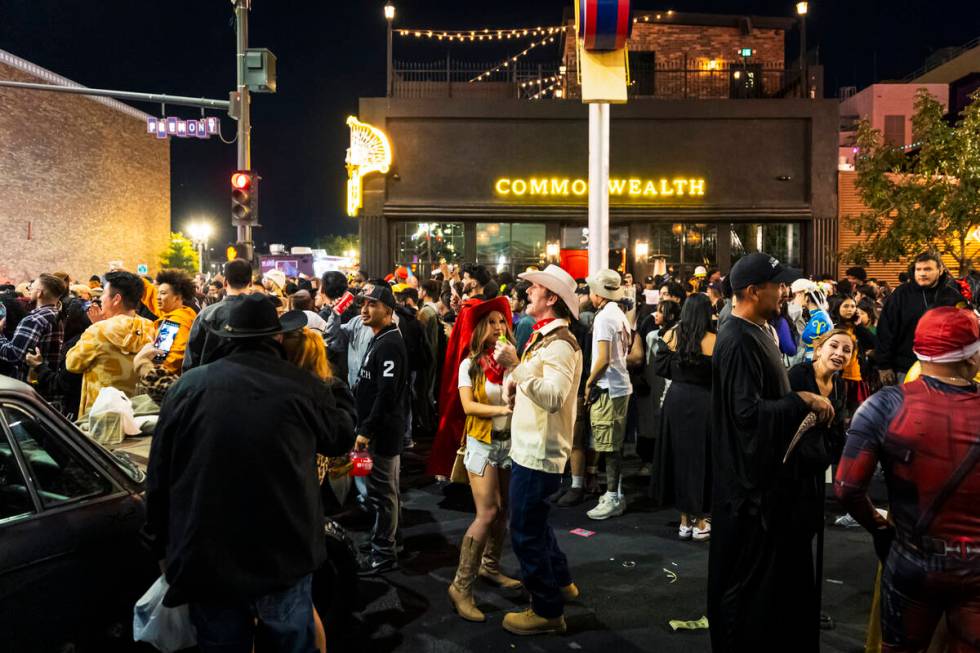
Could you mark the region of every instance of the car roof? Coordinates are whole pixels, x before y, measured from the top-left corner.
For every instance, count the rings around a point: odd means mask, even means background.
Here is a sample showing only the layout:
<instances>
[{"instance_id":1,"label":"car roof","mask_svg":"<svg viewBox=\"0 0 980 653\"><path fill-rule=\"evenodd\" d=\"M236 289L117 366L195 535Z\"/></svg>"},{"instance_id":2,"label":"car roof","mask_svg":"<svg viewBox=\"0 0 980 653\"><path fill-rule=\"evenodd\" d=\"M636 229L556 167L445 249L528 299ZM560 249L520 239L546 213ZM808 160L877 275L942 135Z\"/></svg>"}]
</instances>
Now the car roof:
<instances>
[{"instance_id":1,"label":"car roof","mask_svg":"<svg viewBox=\"0 0 980 653\"><path fill-rule=\"evenodd\" d=\"M12 393L19 394L24 396L31 397L35 395L34 389L28 384L4 375L0 375L0 392L5 393Z\"/></svg>"}]
</instances>

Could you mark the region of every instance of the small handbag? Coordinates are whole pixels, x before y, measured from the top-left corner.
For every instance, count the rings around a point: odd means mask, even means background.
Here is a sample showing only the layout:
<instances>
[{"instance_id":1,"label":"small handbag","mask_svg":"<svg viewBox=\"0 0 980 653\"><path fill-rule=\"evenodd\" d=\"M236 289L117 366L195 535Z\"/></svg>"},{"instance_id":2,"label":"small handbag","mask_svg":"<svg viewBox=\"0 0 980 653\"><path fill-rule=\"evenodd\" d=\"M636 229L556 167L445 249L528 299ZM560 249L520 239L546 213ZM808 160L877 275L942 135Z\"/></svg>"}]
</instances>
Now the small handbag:
<instances>
[{"instance_id":1,"label":"small handbag","mask_svg":"<svg viewBox=\"0 0 980 653\"><path fill-rule=\"evenodd\" d=\"M464 462L466 450L465 443L458 448L450 476L450 481L456 483L469 484L468 473Z\"/></svg>"}]
</instances>

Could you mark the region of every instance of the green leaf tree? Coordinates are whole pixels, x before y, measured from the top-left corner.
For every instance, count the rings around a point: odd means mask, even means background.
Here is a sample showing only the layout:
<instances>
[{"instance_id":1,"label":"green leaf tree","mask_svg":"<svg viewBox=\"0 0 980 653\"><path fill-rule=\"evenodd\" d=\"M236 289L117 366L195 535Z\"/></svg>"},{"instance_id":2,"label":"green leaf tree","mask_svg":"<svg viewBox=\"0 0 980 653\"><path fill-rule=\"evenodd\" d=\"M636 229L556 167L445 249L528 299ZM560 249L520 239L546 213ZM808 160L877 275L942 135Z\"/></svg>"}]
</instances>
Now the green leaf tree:
<instances>
[{"instance_id":1,"label":"green leaf tree","mask_svg":"<svg viewBox=\"0 0 980 653\"><path fill-rule=\"evenodd\" d=\"M198 254L190 240L182 235L180 232L172 233L168 247L160 256L159 262L162 268L171 268L182 269L192 274L197 273L199 268L198 259Z\"/></svg>"},{"instance_id":2,"label":"green leaf tree","mask_svg":"<svg viewBox=\"0 0 980 653\"><path fill-rule=\"evenodd\" d=\"M910 154L884 141L879 130L874 130L866 120L860 123L857 136L856 185L867 212L848 219L848 224L861 239L842 253L844 260L863 265L870 260L895 261L928 249L956 260L960 277L965 275L980 256L980 119L980 92L976 93L956 124L952 125L945 120L943 106L923 88L916 95L912 122L913 140L918 150Z\"/></svg>"},{"instance_id":3,"label":"green leaf tree","mask_svg":"<svg viewBox=\"0 0 980 653\"><path fill-rule=\"evenodd\" d=\"M314 240L314 247L318 249L324 249L328 255L335 256L344 256L346 252L351 250L359 252L359 236L356 234L345 234L343 235L331 235L318 238Z\"/></svg>"}]
</instances>

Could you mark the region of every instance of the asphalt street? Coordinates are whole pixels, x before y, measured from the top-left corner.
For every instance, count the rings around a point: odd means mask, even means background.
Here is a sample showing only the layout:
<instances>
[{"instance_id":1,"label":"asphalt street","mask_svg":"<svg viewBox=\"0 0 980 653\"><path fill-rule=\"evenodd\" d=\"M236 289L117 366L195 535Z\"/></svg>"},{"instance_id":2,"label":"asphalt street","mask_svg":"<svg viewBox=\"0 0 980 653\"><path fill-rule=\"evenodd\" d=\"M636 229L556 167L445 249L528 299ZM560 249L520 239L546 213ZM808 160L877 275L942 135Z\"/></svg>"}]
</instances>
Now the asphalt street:
<instances>
[{"instance_id":1,"label":"asphalt street","mask_svg":"<svg viewBox=\"0 0 980 653\"><path fill-rule=\"evenodd\" d=\"M676 535L678 515L672 510L655 508L645 496L646 480L633 476L626 485L629 509L624 516L601 522L590 521L585 514L595 500L574 508L553 510L553 525L582 596L565 611L569 630L564 636L516 637L500 628L505 612L527 604L521 592L507 593L477 581L477 603L489 618L483 625L464 621L454 614L445 593L457 563L459 542L473 515L465 486L440 486L420 474L421 462L410 455L405 459L402 569L377 578L360 581L357 631L348 642L333 642L332 651L349 650L434 652L493 651L675 651L689 653L711 650L707 630L672 632L668 620L697 620L705 614L708 544L679 540ZM876 567L870 539L861 528L844 529L833 526L835 505L828 500L822 608L837 622L834 630L822 631L822 652L862 652ZM366 538L366 521L351 515L341 518L360 542ZM507 547L503 562L505 571L515 575L519 566ZM596 533L587 539L569 532L580 527ZM634 458L626 470L635 472L638 462ZM773 650L793 650L791 643Z\"/></svg>"}]
</instances>

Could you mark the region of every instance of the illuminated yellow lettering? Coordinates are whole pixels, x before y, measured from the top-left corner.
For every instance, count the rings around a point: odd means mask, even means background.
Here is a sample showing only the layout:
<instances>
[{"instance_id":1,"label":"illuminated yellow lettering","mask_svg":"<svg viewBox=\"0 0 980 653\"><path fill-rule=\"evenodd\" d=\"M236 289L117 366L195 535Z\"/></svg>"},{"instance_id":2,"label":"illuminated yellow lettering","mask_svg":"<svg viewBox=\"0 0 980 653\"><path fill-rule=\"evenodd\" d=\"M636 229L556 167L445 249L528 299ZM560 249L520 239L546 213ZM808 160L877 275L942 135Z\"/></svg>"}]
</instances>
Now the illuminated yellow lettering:
<instances>
[{"instance_id":1,"label":"illuminated yellow lettering","mask_svg":"<svg viewBox=\"0 0 980 653\"><path fill-rule=\"evenodd\" d=\"M695 196L703 196L705 193L705 180L702 178L698 179L689 179L689 195Z\"/></svg>"},{"instance_id":2,"label":"illuminated yellow lettering","mask_svg":"<svg viewBox=\"0 0 980 653\"><path fill-rule=\"evenodd\" d=\"M511 180L508 178L502 178L497 181L495 188L497 194L502 195L506 195L510 193Z\"/></svg>"},{"instance_id":3,"label":"illuminated yellow lettering","mask_svg":"<svg viewBox=\"0 0 980 653\"><path fill-rule=\"evenodd\" d=\"M627 183L625 179L609 179L609 189L611 195L622 195L624 192Z\"/></svg>"},{"instance_id":4,"label":"illuminated yellow lettering","mask_svg":"<svg viewBox=\"0 0 980 653\"><path fill-rule=\"evenodd\" d=\"M540 179L532 178L530 181L530 191L532 195L548 195L548 189L549 185L547 179Z\"/></svg>"},{"instance_id":5,"label":"illuminated yellow lettering","mask_svg":"<svg viewBox=\"0 0 980 653\"><path fill-rule=\"evenodd\" d=\"M685 188L689 182L685 179L674 179L673 184L676 191L677 195L685 195Z\"/></svg>"},{"instance_id":6,"label":"illuminated yellow lettering","mask_svg":"<svg viewBox=\"0 0 980 653\"><path fill-rule=\"evenodd\" d=\"M551 194L554 195L569 196L569 179L563 179L551 178Z\"/></svg>"},{"instance_id":7,"label":"illuminated yellow lettering","mask_svg":"<svg viewBox=\"0 0 980 653\"><path fill-rule=\"evenodd\" d=\"M654 196L658 195L654 182L651 180L646 183L644 188L643 195L646 196Z\"/></svg>"},{"instance_id":8,"label":"illuminated yellow lettering","mask_svg":"<svg viewBox=\"0 0 980 653\"><path fill-rule=\"evenodd\" d=\"M629 179L629 196L639 196L642 192L642 183L640 179Z\"/></svg>"},{"instance_id":9,"label":"illuminated yellow lettering","mask_svg":"<svg viewBox=\"0 0 980 653\"><path fill-rule=\"evenodd\" d=\"M668 183L667 179L661 178L660 181L660 194L666 196L670 196L674 195L674 191L668 187Z\"/></svg>"},{"instance_id":10,"label":"illuminated yellow lettering","mask_svg":"<svg viewBox=\"0 0 980 653\"><path fill-rule=\"evenodd\" d=\"M511 189L514 195L523 196L527 191L528 186L526 181L522 179L514 179L511 185Z\"/></svg>"},{"instance_id":11,"label":"illuminated yellow lettering","mask_svg":"<svg viewBox=\"0 0 980 653\"><path fill-rule=\"evenodd\" d=\"M580 196L584 195L588 191L588 186L587 182L581 179L577 179L572 182L571 189L573 194Z\"/></svg>"}]
</instances>

